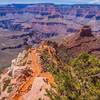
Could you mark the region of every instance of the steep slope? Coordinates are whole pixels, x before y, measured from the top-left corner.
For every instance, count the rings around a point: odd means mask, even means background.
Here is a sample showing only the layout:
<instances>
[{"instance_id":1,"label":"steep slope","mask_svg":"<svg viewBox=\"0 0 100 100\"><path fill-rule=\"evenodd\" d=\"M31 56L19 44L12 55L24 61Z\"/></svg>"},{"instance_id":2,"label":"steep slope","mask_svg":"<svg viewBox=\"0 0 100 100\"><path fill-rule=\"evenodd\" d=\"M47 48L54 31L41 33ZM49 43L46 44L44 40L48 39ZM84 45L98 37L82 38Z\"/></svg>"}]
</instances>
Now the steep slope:
<instances>
[{"instance_id":1,"label":"steep slope","mask_svg":"<svg viewBox=\"0 0 100 100\"><path fill-rule=\"evenodd\" d=\"M48 97L44 96L45 92L45 85L48 88L50 88L50 84L54 84L54 80L53 76L49 72L45 72L42 70L42 66L40 61L41 61L39 56L39 52L46 48L47 47L41 48L42 47L38 48L31 49L27 50L29 51L25 50L21 53L19 53L18 57L12 61L11 69L10 67L7 72L8 73L5 73L1 74L1 78L0 81L2 82L0 82L2 86L1 85L2 89L1 87L2 92L1 94L1 98L8 98L12 100L20 100L21 98L25 98L24 94L25 95L26 93L27 97L31 98L30 97L32 96L36 98L36 100L41 97L41 98L45 98L47 100L47 98ZM37 95L35 91L33 94L34 95L30 95L28 96L28 94L34 90L35 88L37 92L38 92L43 89L43 92L42 93ZM11 89L10 93L11 92L9 95L8 90L9 85L10 83L10 85L13 90L13 92ZM39 84L36 82L40 81L41 84L36 86L37 87L36 89L34 84ZM9 84L8 83L6 84L4 80L10 81L9 82ZM31 87L33 87L32 90L31 89L30 91ZM5 89L2 88L6 87L5 88ZM10 72L10 76L9 74ZM5 87L4 85L5 83ZM5 93L5 97L4 95Z\"/></svg>"}]
</instances>

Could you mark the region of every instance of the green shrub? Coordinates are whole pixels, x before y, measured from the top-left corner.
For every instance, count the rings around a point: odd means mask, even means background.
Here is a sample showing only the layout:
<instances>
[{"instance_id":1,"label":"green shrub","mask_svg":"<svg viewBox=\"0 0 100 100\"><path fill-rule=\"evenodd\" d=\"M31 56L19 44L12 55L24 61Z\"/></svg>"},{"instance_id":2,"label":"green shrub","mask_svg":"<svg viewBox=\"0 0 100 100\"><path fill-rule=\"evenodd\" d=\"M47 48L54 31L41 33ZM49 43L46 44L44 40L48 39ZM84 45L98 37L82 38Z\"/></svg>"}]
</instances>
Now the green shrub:
<instances>
[{"instance_id":1,"label":"green shrub","mask_svg":"<svg viewBox=\"0 0 100 100\"><path fill-rule=\"evenodd\" d=\"M100 78L98 76L100 72L100 60L95 57L90 55L86 53L81 53L81 54L70 62L70 65L63 66L61 69L58 64L58 68L51 60L50 62L47 57L46 61L49 63L47 63L45 62L44 66L52 73L55 79L55 81L57 85L56 87L53 87L55 91L51 90L46 92L48 93L47 94L51 99L52 100L99 100L100 96Z\"/></svg>"}]
</instances>

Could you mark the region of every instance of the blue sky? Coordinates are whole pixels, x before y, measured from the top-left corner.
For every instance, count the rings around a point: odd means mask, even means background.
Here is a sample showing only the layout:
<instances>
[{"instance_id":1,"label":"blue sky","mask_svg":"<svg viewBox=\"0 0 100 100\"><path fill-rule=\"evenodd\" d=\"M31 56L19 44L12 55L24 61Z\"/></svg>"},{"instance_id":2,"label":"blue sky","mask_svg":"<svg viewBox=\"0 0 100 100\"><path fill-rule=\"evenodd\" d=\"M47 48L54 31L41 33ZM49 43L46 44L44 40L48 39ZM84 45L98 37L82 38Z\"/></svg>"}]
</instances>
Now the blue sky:
<instances>
[{"instance_id":1,"label":"blue sky","mask_svg":"<svg viewBox=\"0 0 100 100\"><path fill-rule=\"evenodd\" d=\"M62 4L72 4L76 3L85 4L83 3L87 4L85 3L90 4L92 4L90 3L95 4L100 4L100 0L0 0L0 4L4 4L13 3L49 3Z\"/></svg>"}]
</instances>

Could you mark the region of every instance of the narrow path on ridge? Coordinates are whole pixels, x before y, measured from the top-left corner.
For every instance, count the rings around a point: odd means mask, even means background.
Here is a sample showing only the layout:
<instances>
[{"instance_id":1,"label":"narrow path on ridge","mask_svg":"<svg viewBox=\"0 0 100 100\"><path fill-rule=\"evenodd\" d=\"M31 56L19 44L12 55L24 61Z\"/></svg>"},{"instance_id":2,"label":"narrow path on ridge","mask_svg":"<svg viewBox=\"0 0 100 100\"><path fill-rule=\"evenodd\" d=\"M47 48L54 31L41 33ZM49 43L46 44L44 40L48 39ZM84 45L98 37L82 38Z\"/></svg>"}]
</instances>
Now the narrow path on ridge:
<instances>
[{"instance_id":1,"label":"narrow path on ridge","mask_svg":"<svg viewBox=\"0 0 100 100\"><path fill-rule=\"evenodd\" d=\"M46 77L48 80L49 84L54 84L54 79L52 75L53 74L48 73L50 72L41 73L42 70L40 61L39 54L38 54L36 49L30 49L30 56L32 60L31 66L33 71L33 77L32 77L26 81L25 82L25 83L20 86L17 92L18 93L14 95L11 100L22 100L21 97L23 95L28 92L29 87L32 86L33 80L34 82L35 77Z\"/></svg>"}]
</instances>

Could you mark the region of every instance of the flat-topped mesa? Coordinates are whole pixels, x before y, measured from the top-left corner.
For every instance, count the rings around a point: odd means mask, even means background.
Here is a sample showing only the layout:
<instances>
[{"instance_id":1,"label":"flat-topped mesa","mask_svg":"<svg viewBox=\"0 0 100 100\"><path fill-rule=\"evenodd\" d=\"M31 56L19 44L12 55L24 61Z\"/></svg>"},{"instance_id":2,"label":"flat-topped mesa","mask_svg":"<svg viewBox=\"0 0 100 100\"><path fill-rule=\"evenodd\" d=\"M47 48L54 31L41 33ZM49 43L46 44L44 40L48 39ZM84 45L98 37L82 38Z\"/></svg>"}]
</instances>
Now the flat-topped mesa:
<instances>
[{"instance_id":1,"label":"flat-topped mesa","mask_svg":"<svg viewBox=\"0 0 100 100\"><path fill-rule=\"evenodd\" d=\"M89 37L93 36L92 31L90 26L86 25L84 25L82 29L80 31L80 37Z\"/></svg>"}]
</instances>

